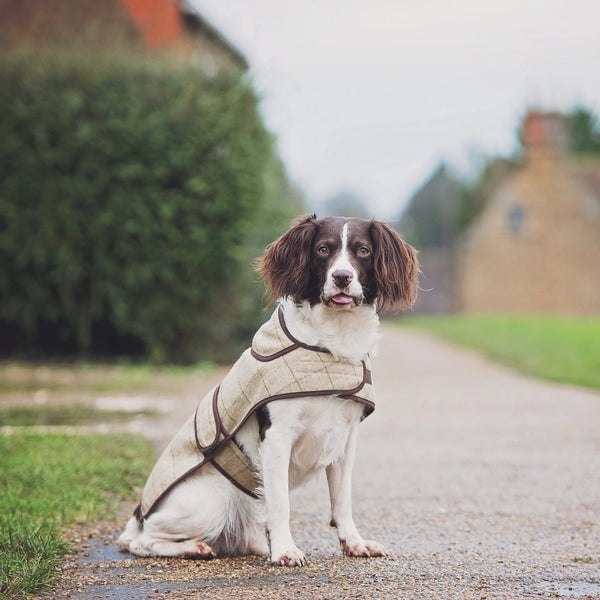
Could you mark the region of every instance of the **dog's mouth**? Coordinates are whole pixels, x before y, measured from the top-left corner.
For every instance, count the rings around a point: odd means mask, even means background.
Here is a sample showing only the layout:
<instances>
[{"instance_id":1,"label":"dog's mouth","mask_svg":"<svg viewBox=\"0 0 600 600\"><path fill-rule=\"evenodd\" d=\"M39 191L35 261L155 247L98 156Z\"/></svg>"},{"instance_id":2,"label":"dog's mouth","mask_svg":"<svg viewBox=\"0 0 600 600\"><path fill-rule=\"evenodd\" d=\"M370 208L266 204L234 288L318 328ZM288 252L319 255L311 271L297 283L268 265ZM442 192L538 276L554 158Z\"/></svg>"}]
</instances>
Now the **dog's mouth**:
<instances>
[{"instance_id":1,"label":"dog's mouth","mask_svg":"<svg viewBox=\"0 0 600 600\"><path fill-rule=\"evenodd\" d=\"M343 292L341 292L329 297L322 297L323 303L327 306L350 308L362 304L362 297L358 297L347 294Z\"/></svg>"},{"instance_id":2,"label":"dog's mouth","mask_svg":"<svg viewBox=\"0 0 600 600\"><path fill-rule=\"evenodd\" d=\"M354 302L354 298L351 296L344 293L341 293L336 295L331 298L332 303L336 304L337 305L346 305L351 304Z\"/></svg>"}]
</instances>

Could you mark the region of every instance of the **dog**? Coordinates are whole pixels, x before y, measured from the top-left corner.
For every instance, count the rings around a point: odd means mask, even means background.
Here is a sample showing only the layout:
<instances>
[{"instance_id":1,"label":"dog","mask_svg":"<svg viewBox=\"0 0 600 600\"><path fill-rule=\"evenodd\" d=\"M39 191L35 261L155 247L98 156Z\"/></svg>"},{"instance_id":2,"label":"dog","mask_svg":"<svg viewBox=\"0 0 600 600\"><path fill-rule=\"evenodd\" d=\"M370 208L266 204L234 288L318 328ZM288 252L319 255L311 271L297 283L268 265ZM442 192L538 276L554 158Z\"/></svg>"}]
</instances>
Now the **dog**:
<instances>
[{"instance_id":1,"label":"dog","mask_svg":"<svg viewBox=\"0 0 600 600\"><path fill-rule=\"evenodd\" d=\"M373 408L368 361L378 341L379 315L384 310L400 311L410 308L417 297L419 268L416 251L382 221L335 217L319 219L311 215L299 219L278 239L268 246L255 266L267 288L270 302L279 301L271 321L257 332L253 346L239 360L256 360L261 375L236 375L222 385L234 389L233 395L246 395L251 386L276 386L260 393L257 406L231 424L227 410L220 403L224 387L218 387L202 401L197 412L178 435L160 459L146 485L140 506L117 541L120 549L139 556L210 558L219 555L269 554L274 565L303 566L307 560L291 536L289 492L325 469L331 502L331 525L336 528L343 554L354 557L376 557L388 555L382 544L361 537L353 520L351 502L351 473L355 456L358 424ZM237 462L247 462L251 476L231 474L235 469L219 460L225 444ZM310 371L331 371L332 390ZM212 428L203 442L200 420L205 412ZM279 361L274 375L265 375L266 363ZM307 392L295 381L304 378L314 382ZM258 352L256 345L263 337L271 350ZM270 345L276 338L283 343L282 349ZM184 446L194 455L181 458ZM233 408L241 402L235 397L230 401ZM281 383L289 374L291 383Z\"/></svg>"}]
</instances>

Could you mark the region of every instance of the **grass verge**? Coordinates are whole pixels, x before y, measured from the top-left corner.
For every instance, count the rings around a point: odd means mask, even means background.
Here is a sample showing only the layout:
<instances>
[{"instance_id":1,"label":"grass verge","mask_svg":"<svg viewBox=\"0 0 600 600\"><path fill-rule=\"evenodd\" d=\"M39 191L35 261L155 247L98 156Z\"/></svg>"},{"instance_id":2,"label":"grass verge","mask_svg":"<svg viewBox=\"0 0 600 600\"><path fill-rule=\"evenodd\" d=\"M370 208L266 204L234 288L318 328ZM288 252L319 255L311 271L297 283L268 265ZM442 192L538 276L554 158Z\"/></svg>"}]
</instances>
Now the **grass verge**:
<instances>
[{"instance_id":1,"label":"grass verge","mask_svg":"<svg viewBox=\"0 0 600 600\"><path fill-rule=\"evenodd\" d=\"M141 486L154 461L154 451L146 440L129 436L81 436L20 434L0 437L0 573L0 598L20 598L47 587L56 575L65 553L69 552L69 545L61 537L61 528L111 517L121 500L134 497L134 487Z\"/></svg>"},{"instance_id":2,"label":"grass verge","mask_svg":"<svg viewBox=\"0 0 600 600\"><path fill-rule=\"evenodd\" d=\"M445 316L410 316L395 321L401 325L422 329L455 343L480 351L491 358L527 374L547 380L600 389L600 318L509 315L459 315Z\"/></svg>"},{"instance_id":3,"label":"grass verge","mask_svg":"<svg viewBox=\"0 0 600 600\"><path fill-rule=\"evenodd\" d=\"M151 364L127 365L105 365L82 363L70 364L52 363L38 364L34 363L0 362L0 393L26 393L41 390L56 392L70 391L76 389L80 392L100 393L117 392L121 393L154 390L171 390L174 384L211 373L216 368L213 363L203 362L191 367L169 366L158 367Z\"/></svg>"},{"instance_id":4,"label":"grass verge","mask_svg":"<svg viewBox=\"0 0 600 600\"><path fill-rule=\"evenodd\" d=\"M99 409L89 404L49 404L47 405L23 405L0 407L0 426L67 426L84 425L102 422L111 422L129 420L135 415L142 415L149 416L157 412L146 409L133 412L119 410L111 411Z\"/></svg>"}]
</instances>

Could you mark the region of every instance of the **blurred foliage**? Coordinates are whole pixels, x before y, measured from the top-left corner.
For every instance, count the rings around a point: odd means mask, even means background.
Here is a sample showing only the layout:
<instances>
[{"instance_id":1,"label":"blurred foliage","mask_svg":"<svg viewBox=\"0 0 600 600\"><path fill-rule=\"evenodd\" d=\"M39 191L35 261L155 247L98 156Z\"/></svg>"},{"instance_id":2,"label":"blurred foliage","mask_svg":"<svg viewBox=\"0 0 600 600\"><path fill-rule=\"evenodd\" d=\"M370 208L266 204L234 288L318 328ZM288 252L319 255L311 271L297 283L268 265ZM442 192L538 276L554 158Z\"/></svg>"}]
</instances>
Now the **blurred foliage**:
<instances>
[{"instance_id":1,"label":"blurred foliage","mask_svg":"<svg viewBox=\"0 0 600 600\"><path fill-rule=\"evenodd\" d=\"M443 162L441 163L412 197L408 206L402 217L401 224L402 233L407 241L418 248L429 247L446 247L451 245L457 232L457 218L460 183Z\"/></svg>"},{"instance_id":2,"label":"blurred foliage","mask_svg":"<svg viewBox=\"0 0 600 600\"><path fill-rule=\"evenodd\" d=\"M514 168L516 163L508 159L492 157L484 159L479 171L472 179L462 179L442 162L412 197L408 207L400 218L400 228L407 241L419 248L451 248L457 241L460 235L479 213L485 204L488 196L502 178Z\"/></svg>"},{"instance_id":3,"label":"blurred foliage","mask_svg":"<svg viewBox=\"0 0 600 600\"><path fill-rule=\"evenodd\" d=\"M569 114L571 144L573 152L580 154L600 154L600 121L597 115L592 111L584 106L579 105L575 107Z\"/></svg>"},{"instance_id":4,"label":"blurred foliage","mask_svg":"<svg viewBox=\"0 0 600 600\"><path fill-rule=\"evenodd\" d=\"M1 59L0 71L0 351L26 354L137 355L159 361L188 363L208 358L225 362L235 356L260 321L262 289L251 269L252 260L284 229L300 201L289 184L271 138L258 114L256 97L249 83L226 73L211 79L192 67L145 63L140 59L119 60L53 55L41 59L25 55Z\"/></svg>"},{"instance_id":5,"label":"blurred foliage","mask_svg":"<svg viewBox=\"0 0 600 600\"><path fill-rule=\"evenodd\" d=\"M365 219L371 218L364 200L354 192L350 191L342 191L325 200L319 212L319 216L323 217L332 216L338 216L355 217Z\"/></svg>"}]
</instances>

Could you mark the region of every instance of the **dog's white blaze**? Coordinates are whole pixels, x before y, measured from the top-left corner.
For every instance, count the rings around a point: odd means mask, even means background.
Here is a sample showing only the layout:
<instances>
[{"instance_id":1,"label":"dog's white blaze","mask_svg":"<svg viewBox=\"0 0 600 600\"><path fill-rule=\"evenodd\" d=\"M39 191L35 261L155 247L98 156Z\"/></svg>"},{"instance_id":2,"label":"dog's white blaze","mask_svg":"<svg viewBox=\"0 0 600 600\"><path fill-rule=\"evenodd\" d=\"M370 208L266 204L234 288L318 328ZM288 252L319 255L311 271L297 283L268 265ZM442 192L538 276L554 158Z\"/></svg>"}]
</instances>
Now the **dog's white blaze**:
<instances>
[{"instance_id":1,"label":"dog's white blaze","mask_svg":"<svg viewBox=\"0 0 600 600\"><path fill-rule=\"evenodd\" d=\"M334 262L329 272L330 276L334 271L341 270L349 270L356 278L356 274L355 270L350 262L348 252L348 225L346 222L343 227L341 235L342 247L339 257Z\"/></svg>"},{"instance_id":2,"label":"dog's white blaze","mask_svg":"<svg viewBox=\"0 0 600 600\"><path fill-rule=\"evenodd\" d=\"M342 254L347 256L347 251L348 229L348 225L346 222L343 227L342 234Z\"/></svg>"},{"instance_id":3,"label":"dog's white blaze","mask_svg":"<svg viewBox=\"0 0 600 600\"><path fill-rule=\"evenodd\" d=\"M349 235L347 222L342 227L341 237L342 247L339 255L335 260L329 269L324 289L324 294L334 294L338 288L335 285L333 278L333 272L340 270L347 270L353 275L348 290L350 294L359 296L362 292L362 287L358 279L358 275L350 260L348 248L348 241Z\"/></svg>"}]
</instances>

